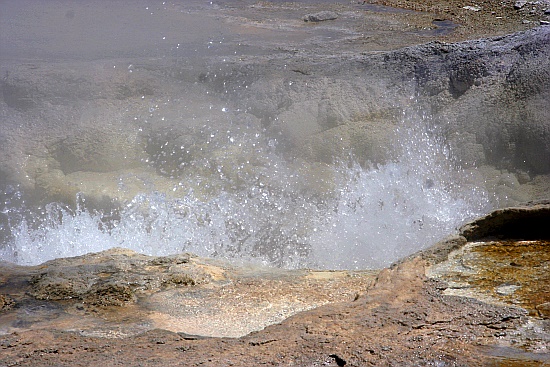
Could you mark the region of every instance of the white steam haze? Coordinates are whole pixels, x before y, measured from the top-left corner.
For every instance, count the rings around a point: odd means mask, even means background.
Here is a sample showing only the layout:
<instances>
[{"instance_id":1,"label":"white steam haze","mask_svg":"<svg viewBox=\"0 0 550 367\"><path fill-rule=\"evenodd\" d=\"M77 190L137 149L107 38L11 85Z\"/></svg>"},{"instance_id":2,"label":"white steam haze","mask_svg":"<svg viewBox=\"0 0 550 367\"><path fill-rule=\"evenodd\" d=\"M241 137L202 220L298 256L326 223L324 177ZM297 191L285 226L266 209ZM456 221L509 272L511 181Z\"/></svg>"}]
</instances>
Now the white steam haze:
<instances>
[{"instance_id":1,"label":"white steam haze","mask_svg":"<svg viewBox=\"0 0 550 367\"><path fill-rule=\"evenodd\" d=\"M1 258L24 265L38 264L51 259L101 251L115 247L123 247L151 255L165 255L182 252L190 252L203 256L246 261L287 268L358 269L383 267L409 254L431 245L453 232L466 220L487 212L490 208L488 194L476 185L472 176L453 164L452 154L425 115L406 112L397 132L394 145L395 159L373 167L362 167L353 161L335 164L330 178L333 189L326 195L308 193L302 189L304 177L281 158L273 147L275 141L255 135L253 141L243 136L229 139L227 144L264 144L259 150L266 162L261 173L251 180L246 163L238 167L217 167L221 179L226 170L235 170L237 177L248 179L245 185L233 185L234 190L223 190L210 197L195 194L192 190L168 194L156 191L143 192L124 204L117 215L87 209L82 196L75 210L55 201L38 210L25 209L17 200L17 189L12 194L13 205L7 205L4 214L9 216L12 235L2 249Z\"/></svg>"},{"instance_id":2,"label":"white steam haze","mask_svg":"<svg viewBox=\"0 0 550 367\"><path fill-rule=\"evenodd\" d=\"M545 98L534 99L527 111L506 88L493 87L514 74L507 50L497 63L462 63L490 50L481 44L474 47L431 43L428 33L411 32L410 24L371 23L363 4L354 3L333 22L304 23L303 8L276 1L266 8L253 1L216 1L188 0L179 2L139 0L93 3L59 0L43 1L2 1L0 17L0 259L26 265L123 246L151 256L187 252L203 256L289 268L353 269L380 268L451 235L465 222L503 204L507 206L530 199L537 173L547 173L547 160L538 158L543 142ZM465 70L447 64L449 55ZM520 72L527 59L520 58L516 66ZM463 50L447 54L449 47ZM388 38L389 25L396 36Z\"/></svg>"}]
</instances>

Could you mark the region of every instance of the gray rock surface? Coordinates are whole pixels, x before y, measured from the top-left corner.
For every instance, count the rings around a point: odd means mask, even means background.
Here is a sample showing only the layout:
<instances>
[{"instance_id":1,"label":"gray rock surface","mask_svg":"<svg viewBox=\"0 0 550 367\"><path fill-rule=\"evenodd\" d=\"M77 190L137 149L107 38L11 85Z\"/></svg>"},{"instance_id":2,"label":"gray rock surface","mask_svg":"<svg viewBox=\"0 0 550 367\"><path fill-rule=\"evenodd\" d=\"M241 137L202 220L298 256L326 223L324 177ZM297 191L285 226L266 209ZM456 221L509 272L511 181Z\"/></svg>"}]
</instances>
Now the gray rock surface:
<instances>
[{"instance_id":1,"label":"gray rock surface","mask_svg":"<svg viewBox=\"0 0 550 367\"><path fill-rule=\"evenodd\" d=\"M137 254L131 251L120 249L113 249L103 254L91 255L70 260L64 259L53 260L43 265L45 270L32 276L30 280L31 288L28 293L38 300L75 300L91 306L119 306L136 301L136 297L142 294L152 293L175 286L190 286L209 282L210 275L193 266L189 266L191 255L185 254L165 257L151 258Z\"/></svg>"},{"instance_id":2,"label":"gray rock surface","mask_svg":"<svg viewBox=\"0 0 550 367\"><path fill-rule=\"evenodd\" d=\"M467 240L472 241L490 237L496 237L510 239L550 239L550 229L547 224L550 213L550 207L547 200L542 202L536 202L529 205L496 210L490 213L486 216L465 225L460 228L460 232Z\"/></svg>"},{"instance_id":3,"label":"gray rock surface","mask_svg":"<svg viewBox=\"0 0 550 367\"><path fill-rule=\"evenodd\" d=\"M514 4L514 8L516 9L520 9L524 7L528 2L525 0L519 0L521 1L516 1Z\"/></svg>"},{"instance_id":4,"label":"gray rock surface","mask_svg":"<svg viewBox=\"0 0 550 367\"><path fill-rule=\"evenodd\" d=\"M311 14L306 14L302 19L306 22L320 22L329 20L333 20L338 18L338 14L332 11L324 11L320 12Z\"/></svg>"}]
</instances>

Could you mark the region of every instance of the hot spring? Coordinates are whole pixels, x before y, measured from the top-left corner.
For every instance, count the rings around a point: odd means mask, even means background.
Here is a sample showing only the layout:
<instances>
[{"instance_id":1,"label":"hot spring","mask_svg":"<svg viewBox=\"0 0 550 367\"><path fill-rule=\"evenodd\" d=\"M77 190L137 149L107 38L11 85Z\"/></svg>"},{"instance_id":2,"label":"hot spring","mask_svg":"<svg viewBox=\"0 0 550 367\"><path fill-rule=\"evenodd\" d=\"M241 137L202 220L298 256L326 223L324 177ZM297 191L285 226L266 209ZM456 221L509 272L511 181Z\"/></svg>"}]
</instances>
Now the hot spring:
<instances>
[{"instance_id":1,"label":"hot spring","mask_svg":"<svg viewBox=\"0 0 550 367\"><path fill-rule=\"evenodd\" d=\"M488 193L475 183L475 175L459 168L450 152L427 117L416 114L410 116L404 111L402 125L396 132L393 148L397 156L386 163L362 167L351 156L347 162L338 162L325 169L325 176L315 177L331 188L322 194L307 189L310 179L276 153L276 140L256 134L252 137L234 135L225 137L224 151L230 153L234 147L252 147L262 160L262 167L248 161L236 166L218 166L213 169L223 186L214 193L198 194L192 189L185 191L183 182L176 182L170 192L144 191L124 203L114 213L87 208L85 194L77 194L75 208L59 202L51 202L36 208L28 208L20 191L15 186L4 192L4 214L11 233L3 242L2 259L23 264L37 264L54 258L74 256L120 246L151 255L164 255L189 251L201 256L260 262L264 264L288 268L358 269L383 267L404 256L431 245L451 233L466 220L487 212L491 207ZM211 159L204 158L190 165L211 165ZM208 185L209 177L199 177L197 186ZM120 177L119 190L123 191L125 178ZM161 167L166 161L151 163ZM235 171L226 177L225 171ZM232 162L228 155L224 159Z\"/></svg>"},{"instance_id":2,"label":"hot spring","mask_svg":"<svg viewBox=\"0 0 550 367\"><path fill-rule=\"evenodd\" d=\"M109 8L69 8L62 2L54 2L46 9L32 3L6 5L13 17L0 19L3 29L17 29L20 39L0 35L2 94L0 105L0 259L26 265L122 246L151 256L188 252L203 256L286 268L359 269L384 267L451 234L466 221L498 207L546 195L549 169L545 143L539 130L547 105L545 82L531 89L520 85L531 74L520 54L530 50L514 46L514 40L490 50L484 44L450 45L439 43L401 48L426 42L427 34L402 30L394 51L364 45L364 37L380 37L375 29L368 36L357 14L365 9L340 14L332 23L307 24L291 9L275 2L270 8L248 6L246 16L236 16L237 3L222 4L193 1L183 4L122 1ZM542 65L543 56L529 55L534 65ZM529 39L533 42L548 36L541 31Z\"/></svg>"}]
</instances>

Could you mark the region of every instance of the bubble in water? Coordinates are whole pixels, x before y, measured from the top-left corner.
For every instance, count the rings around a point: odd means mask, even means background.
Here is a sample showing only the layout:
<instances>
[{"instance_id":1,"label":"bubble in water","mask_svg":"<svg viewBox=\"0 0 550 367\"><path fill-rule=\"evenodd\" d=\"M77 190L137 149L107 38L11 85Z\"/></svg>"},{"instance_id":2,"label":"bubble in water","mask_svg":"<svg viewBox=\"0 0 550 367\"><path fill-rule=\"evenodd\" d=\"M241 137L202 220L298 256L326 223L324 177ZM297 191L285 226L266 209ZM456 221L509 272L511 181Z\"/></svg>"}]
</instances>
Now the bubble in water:
<instances>
[{"instance_id":1,"label":"bubble in water","mask_svg":"<svg viewBox=\"0 0 550 367\"><path fill-rule=\"evenodd\" d=\"M451 233L466 220L490 211L488 194L476 185L472 176L455 166L448 151L437 135L424 124L419 124L415 121L407 124L398 137L399 155L398 160L365 170L354 163L350 169L341 169L344 179L339 186L339 194L333 205L333 210L327 212L325 216L317 218L316 231L310 238L314 262L318 267L343 269L356 268L377 268L387 266L398 259L431 245Z\"/></svg>"},{"instance_id":2,"label":"bubble in water","mask_svg":"<svg viewBox=\"0 0 550 367\"><path fill-rule=\"evenodd\" d=\"M454 165L450 154L427 118L413 115L406 119L399 130L396 143L397 159L378 166L365 168L356 163L334 165L334 190L324 196L303 189L308 178L275 153L276 143L256 133L247 141L232 133L230 139L223 138L224 144L253 148L256 161L244 160L237 166L225 167L223 162L212 165L212 170L227 188L206 197L179 188L176 193L185 193L177 197L154 191L137 195L120 209L116 220L111 215L86 209L81 204L74 210L57 203L48 204L42 213L29 212L17 219L12 215L10 239L2 246L0 256L4 259L22 264L36 264L53 258L71 256L118 247L124 247L155 256L188 251L204 256L251 261L287 268L312 267L330 269L376 268L385 266L415 251L427 247L452 232L464 221L489 210L487 194L476 186L472 178ZM170 147L172 154L181 154ZM208 165L209 160L196 162Z\"/></svg>"}]
</instances>

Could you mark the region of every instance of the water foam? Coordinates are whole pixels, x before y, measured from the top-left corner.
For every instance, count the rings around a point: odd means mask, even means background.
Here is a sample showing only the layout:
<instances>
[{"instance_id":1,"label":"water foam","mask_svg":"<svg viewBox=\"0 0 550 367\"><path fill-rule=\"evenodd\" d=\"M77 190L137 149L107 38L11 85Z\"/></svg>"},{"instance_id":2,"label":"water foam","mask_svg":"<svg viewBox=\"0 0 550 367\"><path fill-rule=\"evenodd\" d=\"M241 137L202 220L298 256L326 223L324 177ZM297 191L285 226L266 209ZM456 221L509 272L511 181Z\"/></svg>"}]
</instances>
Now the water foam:
<instances>
[{"instance_id":1,"label":"water foam","mask_svg":"<svg viewBox=\"0 0 550 367\"><path fill-rule=\"evenodd\" d=\"M256 181L234 191L223 191L207 199L198 196L191 190L177 198L155 191L138 195L120 209L117 220L110 219L111 215L87 209L82 204L73 209L58 203L49 203L38 213L27 213L18 217L10 213L11 238L1 249L0 258L22 264L37 264L53 258L72 256L123 246L150 255L163 255L187 251L203 256L242 260L289 268L309 267L335 269L375 268L385 266L398 259L433 243L452 232L464 221L489 210L488 195L473 182L473 178L455 166L450 153L427 118L414 115L405 118L396 140L396 159L374 167L365 168L355 163L334 165L335 189L329 196L309 195L296 185L298 174L278 156L270 155L282 184L275 186Z\"/></svg>"},{"instance_id":2,"label":"water foam","mask_svg":"<svg viewBox=\"0 0 550 367\"><path fill-rule=\"evenodd\" d=\"M398 160L366 170L355 164L346 173L347 180L341 184L337 202L327 218L321 218L316 234L310 240L316 250L314 254L315 263L321 268L354 269L383 267L398 259L429 246L453 232L466 220L480 215L490 210L489 195L477 186L473 177L455 165L449 152L436 134L422 126L409 126L399 138L401 151Z\"/></svg>"}]
</instances>

